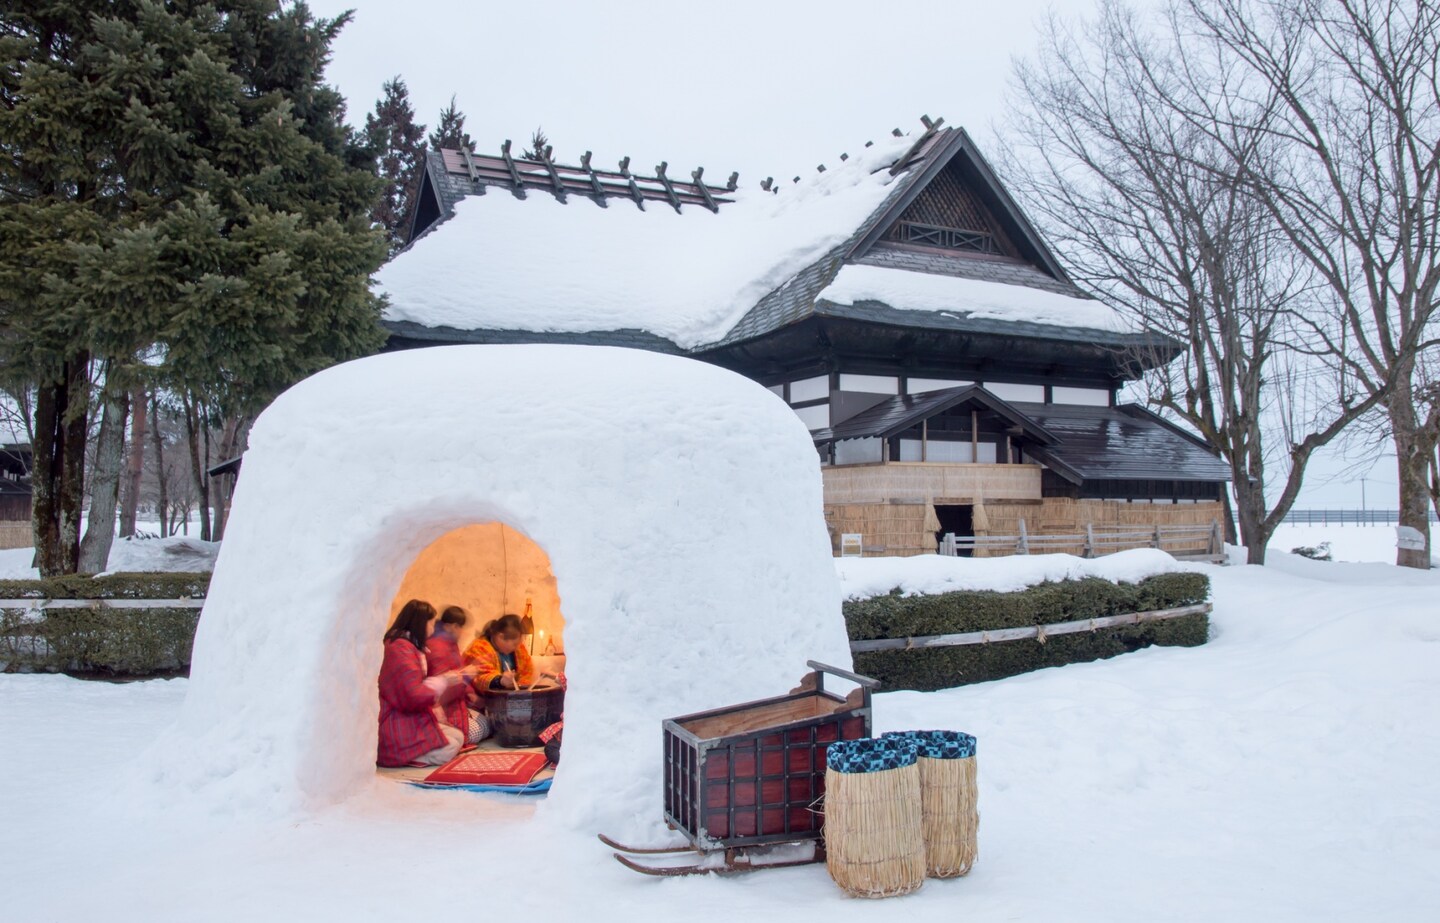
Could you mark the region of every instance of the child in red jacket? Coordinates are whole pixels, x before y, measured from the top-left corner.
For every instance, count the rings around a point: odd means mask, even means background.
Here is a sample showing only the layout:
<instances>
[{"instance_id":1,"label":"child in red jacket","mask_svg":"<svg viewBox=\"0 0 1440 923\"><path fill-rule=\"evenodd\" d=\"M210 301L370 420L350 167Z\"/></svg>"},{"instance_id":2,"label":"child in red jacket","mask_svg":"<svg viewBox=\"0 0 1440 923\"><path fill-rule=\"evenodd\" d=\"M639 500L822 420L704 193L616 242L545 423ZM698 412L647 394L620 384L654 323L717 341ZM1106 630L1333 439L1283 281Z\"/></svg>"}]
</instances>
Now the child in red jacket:
<instances>
[{"instance_id":1,"label":"child in red jacket","mask_svg":"<svg viewBox=\"0 0 1440 923\"><path fill-rule=\"evenodd\" d=\"M450 606L443 611L432 635L427 643L428 673L432 677L460 671L473 674L477 668L465 669L458 645L459 633L468 622L468 613L459 606ZM466 731L466 745L474 745L490 735L491 727L485 715L478 710L478 697L471 685L466 683L464 696L455 698L445 708L448 724Z\"/></svg>"}]
</instances>

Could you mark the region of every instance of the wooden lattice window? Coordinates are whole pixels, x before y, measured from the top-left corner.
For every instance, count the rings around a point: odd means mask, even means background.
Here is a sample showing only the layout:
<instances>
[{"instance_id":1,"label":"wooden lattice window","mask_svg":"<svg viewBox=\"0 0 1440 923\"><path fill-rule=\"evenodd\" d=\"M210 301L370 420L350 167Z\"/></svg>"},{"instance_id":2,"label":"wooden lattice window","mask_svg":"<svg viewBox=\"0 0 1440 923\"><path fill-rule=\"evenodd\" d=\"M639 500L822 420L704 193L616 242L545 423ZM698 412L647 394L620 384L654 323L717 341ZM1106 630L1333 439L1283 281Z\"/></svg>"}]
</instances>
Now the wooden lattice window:
<instances>
[{"instance_id":1,"label":"wooden lattice window","mask_svg":"<svg viewBox=\"0 0 1440 923\"><path fill-rule=\"evenodd\" d=\"M903 242L940 247L946 249L992 254L1002 252L993 235L984 231L919 224L910 222L897 222L898 239Z\"/></svg>"}]
</instances>

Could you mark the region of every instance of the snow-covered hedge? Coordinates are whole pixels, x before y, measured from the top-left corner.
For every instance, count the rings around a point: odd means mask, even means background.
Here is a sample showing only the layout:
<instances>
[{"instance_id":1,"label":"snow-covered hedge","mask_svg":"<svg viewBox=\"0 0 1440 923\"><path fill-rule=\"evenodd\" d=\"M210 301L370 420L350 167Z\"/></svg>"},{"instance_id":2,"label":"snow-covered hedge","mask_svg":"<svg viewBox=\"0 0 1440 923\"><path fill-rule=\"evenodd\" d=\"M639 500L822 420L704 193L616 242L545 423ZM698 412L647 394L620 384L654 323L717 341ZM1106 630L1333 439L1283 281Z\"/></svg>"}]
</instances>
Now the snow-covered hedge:
<instances>
[{"instance_id":1,"label":"snow-covered hedge","mask_svg":"<svg viewBox=\"0 0 1440 923\"><path fill-rule=\"evenodd\" d=\"M0 668L8 671L63 672L131 677L163 675L183 671L189 666L199 610L170 608L54 608L41 611L0 608ZM202 573L108 574L101 577L77 576L32 580L0 580L0 599L166 599L204 598L211 575Z\"/></svg>"},{"instance_id":2,"label":"snow-covered hedge","mask_svg":"<svg viewBox=\"0 0 1440 923\"><path fill-rule=\"evenodd\" d=\"M967 590L929 595L887 595L845 601L845 619L851 641L961 633L1052 624L1119 614L1176 608L1203 602L1209 597L1209 578L1200 573L1166 573L1129 583L1093 578L1048 582L1011 592ZM934 690L997 679L1042 668L1105 658L1155 644L1189 646L1204 644L1208 637L1208 615L1199 614L1158 621L1048 637L1042 642L1030 639L961 646L855 653L855 670L883 681L885 689Z\"/></svg>"}]
</instances>

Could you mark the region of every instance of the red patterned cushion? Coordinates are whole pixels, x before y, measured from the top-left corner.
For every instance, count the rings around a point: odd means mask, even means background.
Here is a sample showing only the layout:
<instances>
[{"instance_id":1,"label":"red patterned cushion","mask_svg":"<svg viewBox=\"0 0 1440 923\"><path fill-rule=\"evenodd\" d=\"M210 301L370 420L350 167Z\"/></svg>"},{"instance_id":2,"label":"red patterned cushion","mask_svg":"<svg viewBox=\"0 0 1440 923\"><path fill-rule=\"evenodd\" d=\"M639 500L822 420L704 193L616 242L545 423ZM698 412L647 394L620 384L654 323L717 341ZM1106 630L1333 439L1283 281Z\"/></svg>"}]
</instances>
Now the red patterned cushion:
<instances>
[{"instance_id":1,"label":"red patterned cushion","mask_svg":"<svg viewBox=\"0 0 1440 923\"><path fill-rule=\"evenodd\" d=\"M534 777L548 762L542 753L530 752L516 753L498 752L491 750L478 750L462 754L429 774L424 781L428 783L457 784L508 785L522 786L532 781Z\"/></svg>"}]
</instances>

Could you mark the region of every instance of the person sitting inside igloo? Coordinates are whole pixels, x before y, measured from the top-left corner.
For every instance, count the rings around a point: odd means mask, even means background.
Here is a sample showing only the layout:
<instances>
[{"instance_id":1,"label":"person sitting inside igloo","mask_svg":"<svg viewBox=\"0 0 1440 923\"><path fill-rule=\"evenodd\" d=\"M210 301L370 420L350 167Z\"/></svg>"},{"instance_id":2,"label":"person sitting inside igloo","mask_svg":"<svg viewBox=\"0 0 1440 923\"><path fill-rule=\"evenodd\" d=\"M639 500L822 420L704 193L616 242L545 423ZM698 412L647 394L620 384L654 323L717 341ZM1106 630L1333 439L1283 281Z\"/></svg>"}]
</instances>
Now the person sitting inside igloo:
<instances>
[{"instance_id":1,"label":"person sitting inside igloo","mask_svg":"<svg viewBox=\"0 0 1440 923\"><path fill-rule=\"evenodd\" d=\"M455 757L465 742L465 732L451 722L443 709L456 700L464 704L466 685L476 669L467 667L429 677L426 654L427 642L434 631L437 615L435 608L425 601L412 599L403 606L385 636L385 648L378 682L380 701L377 764L384 767L399 767L409 765L442 765Z\"/></svg>"},{"instance_id":2,"label":"person sitting inside igloo","mask_svg":"<svg viewBox=\"0 0 1440 923\"><path fill-rule=\"evenodd\" d=\"M466 672L468 677L476 671L473 667L467 672L459 649L459 635L469 620L468 612L458 606L449 606L441 614L433 633L427 642L426 653L429 677L433 677L458 672ZM466 731L466 745L476 744L490 735L491 727L485 715L479 710L478 695L467 681L464 696L458 696L445 707L447 722Z\"/></svg>"},{"instance_id":3,"label":"person sitting inside igloo","mask_svg":"<svg viewBox=\"0 0 1440 923\"><path fill-rule=\"evenodd\" d=\"M534 662L522 643L523 631L520 616L513 614L506 614L487 623L465 652L464 658L467 665L479 668L474 682L476 690L497 689L514 689L535 684L536 676Z\"/></svg>"}]
</instances>

